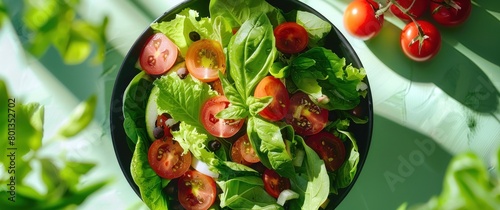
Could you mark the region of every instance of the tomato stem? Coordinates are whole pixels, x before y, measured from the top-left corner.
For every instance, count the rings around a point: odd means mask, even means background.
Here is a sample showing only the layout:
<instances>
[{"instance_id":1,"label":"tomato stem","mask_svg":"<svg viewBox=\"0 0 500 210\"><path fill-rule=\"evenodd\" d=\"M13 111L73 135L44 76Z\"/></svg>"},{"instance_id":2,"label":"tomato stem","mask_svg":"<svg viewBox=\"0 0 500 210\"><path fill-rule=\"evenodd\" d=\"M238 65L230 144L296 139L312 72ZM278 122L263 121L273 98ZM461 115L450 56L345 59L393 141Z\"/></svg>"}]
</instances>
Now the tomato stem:
<instances>
[{"instance_id":1,"label":"tomato stem","mask_svg":"<svg viewBox=\"0 0 500 210\"><path fill-rule=\"evenodd\" d=\"M389 1L387 5L383 6L381 6L383 5L379 3L379 9L376 10L375 15L377 18L382 15L390 8L393 3L393 0L392 0L390 1Z\"/></svg>"}]
</instances>

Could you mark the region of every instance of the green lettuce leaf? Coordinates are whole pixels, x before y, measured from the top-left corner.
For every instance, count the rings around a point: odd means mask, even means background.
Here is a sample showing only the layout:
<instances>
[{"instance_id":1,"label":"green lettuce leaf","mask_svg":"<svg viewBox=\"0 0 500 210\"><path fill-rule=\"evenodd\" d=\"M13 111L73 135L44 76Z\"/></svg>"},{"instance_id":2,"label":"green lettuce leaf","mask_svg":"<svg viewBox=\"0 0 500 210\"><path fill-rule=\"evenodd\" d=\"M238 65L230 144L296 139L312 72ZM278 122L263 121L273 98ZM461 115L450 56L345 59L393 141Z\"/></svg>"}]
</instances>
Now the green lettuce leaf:
<instances>
[{"instance_id":1,"label":"green lettuce leaf","mask_svg":"<svg viewBox=\"0 0 500 210\"><path fill-rule=\"evenodd\" d=\"M200 132L205 131L200 119L199 114L204 102L210 98L217 95L217 92L213 91L207 83L204 83L189 76L184 79L180 79L176 74L168 74L155 81L154 84L159 88L157 100L158 111L168 113L175 119L195 127Z\"/></svg>"},{"instance_id":2,"label":"green lettuce leaf","mask_svg":"<svg viewBox=\"0 0 500 210\"><path fill-rule=\"evenodd\" d=\"M296 22L304 27L308 33L309 41L308 45L311 47L316 47L321 44L322 41L325 36L331 31L332 27L332 25L328 22L309 12L303 11L297 11L296 16Z\"/></svg>"},{"instance_id":3,"label":"green lettuce leaf","mask_svg":"<svg viewBox=\"0 0 500 210\"><path fill-rule=\"evenodd\" d=\"M206 146L207 141L208 137L206 134L199 132L197 128L184 122L180 123L179 131L172 132L173 137L181 146L184 150L184 154L188 152L186 151L190 151L192 155L202 162L206 163L210 166L214 166L219 164L218 159L213 152L209 151Z\"/></svg>"},{"instance_id":4,"label":"green lettuce leaf","mask_svg":"<svg viewBox=\"0 0 500 210\"><path fill-rule=\"evenodd\" d=\"M345 58L340 58L330 50L322 47L315 47L301 54L293 60L290 65L290 73L291 79L297 88L310 95L317 100L319 105L329 110L345 110L352 109L360 103L360 97L366 95L366 89L359 90L364 84L363 79L367 76L363 68L356 68L351 65L346 65ZM320 101L320 99L325 96L329 99Z\"/></svg>"},{"instance_id":5,"label":"green lettuce leaf","mask_svg":"<svg viewBox=\"0 0 500 210\"><path fill-rule=\"evenodd\" d=\"M206 17L199 18L199 14L197 11L189 9L185 9L175 16L177 17L171 21L167 21L156 23L151 24L151 27L154 31L164 33L172 42L176 44L180 51L182 57L185 57L188 47L194 42L189 38L189 33L194 31L199 34L201 39L208 39L223 38L222 34L214 33L214 30L211 19ZM219 31L224 31L224 28L220 28Z\"/></svg>"},{"instance_id":6,"label":"green lettuce leaf","mask_svg":"<svg viewBox=\"0 0 500 210\"><path fill-rule=\"evenodd\" d=\"M285 21L284 17L279 10L263 0L255 0L251 1L243 0L211 0L209 7L210 16L213 17L222 16L227 20L231 27L236 29L241 27L245 21L250 19L263 13L267 14L268 18L271 20L273 25L276 26L280 23Z\"/></svg>"},{"instance_id":7,"label":"green lettuce leaf","mask_svg":"<svg viewBox=\"0 0 500 210\"><path fill-rule=\"evenodd\" d=\"M123 102L123 107L124 119L123 126L126 134L129 138L133 144L137 143L138 134L136 134L140 131L146 132L145 113L146 108L149 96L153 87L153 79L149 76L143 71L140 71L131 81L127 87L124 93Z\"/></svg>"},{"instance_id":8,"label":"green lettuce leaf","mask_svg":"<svg viewBox=\"0 0 500 210\"><path fill-rule=\"evenodd\" d=\"M147 139L147 134L143 132L139 133L137 142L132 159L130 167L132 177L135 183L136 183L140 190L141 197L145 204L151 209L168 209L167 198L162 189L162 180L150 166L148 160L148 149L149 147Z\"/></svg>"},{"instance_id":9,"label":"green lettuce leaf","mask_svg":"<svg viewBox=\"0 0 500 210\"><path fill-rule=\"evenodd\" d=\"M338 189L347 187L351 183L355 176L357 171L357 166L359 162L360 156L355 138L352 134L346 131L338 130L341 134L348 137L350 143L344 143L351 148L348 154L347 160L344 163L339 169L334 172L336 174L335 179L335 183L330 183L334 186L330 187L333 189Z\"/></svg>"}]
</instances>

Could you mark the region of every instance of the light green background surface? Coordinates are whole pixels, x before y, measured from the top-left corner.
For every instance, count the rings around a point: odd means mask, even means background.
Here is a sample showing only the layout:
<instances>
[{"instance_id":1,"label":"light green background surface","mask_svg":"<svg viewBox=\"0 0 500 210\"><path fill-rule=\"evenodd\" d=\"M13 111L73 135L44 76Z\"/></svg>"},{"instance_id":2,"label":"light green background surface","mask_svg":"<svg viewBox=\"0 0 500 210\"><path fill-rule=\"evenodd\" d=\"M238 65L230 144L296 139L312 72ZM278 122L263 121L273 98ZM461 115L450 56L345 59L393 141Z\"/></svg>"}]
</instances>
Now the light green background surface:
<instances>
[{"instance_id":1,"label":"light green background surface","mask_svg":"<svg viewBox=\"0 0 500 210\"><path fill-rule=\"evenodd\" d=\"M475 1L470 19L463 25L457 28L440 28L443 36L442 51L431 62L415 63L404 57L399 48L399 36L403 23L387 14L381 34L372 40L364 42L349 36L343 28L342 12L350 0L303 0L307 4L327 17L346 37L354 48L366 69L371 86L375 113L373 137L369 155L360 176L352 190L338 209L396 209L402 202L417 203L424 202L441 190L443 175L451 155L468 150L476 151L488 164L490 155L500 145L500 110L499 106L500 72L500 55L498 51L500 44L500 2L495 0ZM109 106L113 104L111 93L115 77L125 54L138 36L157 17L182 1L150 0L83 0L78 13L87 20L98 20L104 15L111 16L108 34L110 47L103 65L95 66L89 62L76 66L65 66L53 48L41 58L34 58L24 53L15 32L23 30L19 20L12 20L13 24L7 24L0 30L0 78L6 80L11 92L24 102L34 101L42 103L46 110L45 132L48 137L78 103L94 93L99 95L99 105L94 122L82 135L68 142L62 143L54 148L68 150L68 157L76 159L87 159L98 161L98 167L82 181L90 182L112 176L114 182L86 201L79 209L138 209L144 206L129 185L122 174L115 157L109 132ZM17 0L6 0L16 13Z\"/></svg>"}]
</instances>

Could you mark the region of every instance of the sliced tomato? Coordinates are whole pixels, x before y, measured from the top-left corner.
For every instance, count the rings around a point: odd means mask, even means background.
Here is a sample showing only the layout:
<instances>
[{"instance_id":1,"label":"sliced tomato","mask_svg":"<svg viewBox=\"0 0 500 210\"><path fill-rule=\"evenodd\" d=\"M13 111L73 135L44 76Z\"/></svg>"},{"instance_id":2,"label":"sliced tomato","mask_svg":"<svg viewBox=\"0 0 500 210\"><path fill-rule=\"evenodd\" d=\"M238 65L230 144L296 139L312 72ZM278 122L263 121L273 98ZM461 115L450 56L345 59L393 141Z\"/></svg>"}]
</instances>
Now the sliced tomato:
<instances>
[{"instance_id":1,"label":"sliced tomato","mask_svg":"<svg viewBox=\"0 0 500 210\"><path fill-rule=\"evenodd\" d=\"M272 76L267 76L260 81L256 87L254 93L254 98L260 98L268 96L272 96L273 98L272 102L263 110L259 114L264 118L271 121L277 121L283 119L288 111L289 106L290 102L289 95L285 86L280 80Z\"/></svg>"},{"instance_id":2,"label":"sliced tomato","mask_svg":"<svg viewBox=\"0 0 500 210\"><path fill-rule=\"evenodd\" d=\"M195 42L191 44L188 49L185 60L186 60L186 66L190 74L201 81L205 82L209 82L214 81L218 78L219 71L224 73L226 69L226 61L224 53L222 47L220 43L214 40L207 39L203 39Z\"/></svg>"},{"instance_id":3,"label":"sliced tomato","mask_svg":"<svg viewBox=\"0 0 500 210\"><path fill-rule=\"evenodd\" d=\"M264 183L264 187L267 193L273 197L278 198L280 193L284 190L286 189L290 189L291 185L290 181L289 179L285 177L281 177L278 173L273 170L269 169L266 169L263 174L262 177Z\"/></svg>"},{"instance_id":4,"label":"sliced tomato","mask_svg":"<svg viewBox=\"0 0 500 210\"><path fill-rule=\"evenodd\" d=\"M189 168L191 164L191 153L189 152L183 155L182 154L184 151L177 141L170 138L166 138L164 139L159 139L154 141L150 147L148 153L148 161L152 169L161 177L167 179L172 179L177 178L183 175Z\"/></svg>"},{"instance_id":5,"label":"sliced tomato","mask_svg":"<svg viewBox=\"0 0 500 210\"><path fill-rule=\"evenodd\" d=\"M194 170L188 170L184 175L179 178L178 183L178 199L181 204L185 209L190 210L205 210L209 208L215 201L217 192L216 188L216 184L213 178Z\"/></svg>"},{"instance_id":6,"label":"sliced tomato","mask_svg":"<svg viewBox=\"0 0 500 210\"><path fill-rule=\"evenodd\" d=\"M247 162L251 163L255 163L260 162L260 159L256 153L250 142L247 134L246 134L237 139L233 145L233 147L239 147L239 149L238 149L241 154L242 158Z\"/></svg>"},{"instance_id":7,"label":"sliced tomato","mask_svg":"<svg viewBox=\"0 0 500 210\"><path fill-rule=\"evenodd\" d=\"M162 33L157 33L151 36L144 47L141 52L139 58L139 62L142 69L147 73L151 75L161 75L167 72L174 64L177 59L178 53L177 47L167 36Z\"/></svg>"},{"instance_id":8,"label":"sliced tomato","mask_svg":"<svg viewBox=\"0 0 500 210\"><path fill-rule=\"evenodd\" d=\"M307 46L309 41L308 34L304 27L295 22L286 22L277 26L274 30L274 34L276 41L276 48L281 52L289 54L298 53L304 50Z\"/></svg>"},{"instance_id":9,"label":"sliced tomato","mask_svg":"<svg viewBox=\"0 0 500 210\"><path fill-rule=\"evenodd\" d=\"M241 146L241 140L240 142L236 141L232 144L231 149L231 160L234 162L248 166L252 165L253 164L249 162L244 159L242 154L240 144Z\"/></svg>"},{"instance_id":10,"label":"sliced tomato","mask_svg":"<svg viewBox=\"0 0 500 210\"><path fill-rule=\"evenodd\" d=\"M201 113L201 120L204 127L208 132L214 136L224 138L228 138L236 134L242 127L245 121L241 119L240 120L228 119L222 119L216 118L217 114L228 107L230 103L228 99L224 96L219 95L211 98L205 102L202 108Z\"/></svg>"},{"instance_id":11,"label":"sliced tomato","mask_svg":"<svg viewBox=\"0 0 500 210\"><path fill-rule=\"evenodd\" d=\"M290 107L285 117L286 122L293 127L297 134L304 136L312 135L318 133L325 127L328 120L328 110L320 107L313 102L308 95L302 92L296 92L290 99Z\"/></svg>"},{"instance_id":12,"label":"sliced tomato","mask_svg":"<svg viewBox=\"0 0 500 210\"><path fill-rule=\"evenodd\" d=\"M341 139L329 132L324 131L317 134L311 136L305 140L306 144L314 150L325 163L326 168L330 171L334 171L338 169L344 163L346 154L345 147Z\"/></svg>"}]
</instances>

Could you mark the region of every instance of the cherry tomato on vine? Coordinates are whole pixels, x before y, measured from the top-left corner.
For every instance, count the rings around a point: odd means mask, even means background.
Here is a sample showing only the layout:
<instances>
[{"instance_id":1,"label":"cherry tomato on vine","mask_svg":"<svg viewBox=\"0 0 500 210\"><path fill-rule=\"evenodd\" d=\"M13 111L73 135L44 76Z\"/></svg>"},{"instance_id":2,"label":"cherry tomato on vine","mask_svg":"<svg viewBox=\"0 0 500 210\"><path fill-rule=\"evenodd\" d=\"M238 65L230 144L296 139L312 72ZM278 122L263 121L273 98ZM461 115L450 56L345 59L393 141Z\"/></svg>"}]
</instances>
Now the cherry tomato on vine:
<instances>
[{"instance_id":1,"label":"cherry tomato on vine","mask_svg":"<svg viewBox=\"0 0 500 210\"><path fill-rule=\"evenodd\" d=\"M372 38L378 34L383 26L384 16L383 14L376 14L380 7L379 3L373 0L353 0L347 7L344 12L343 19L344 25L347 31L353 36L360 39L365 40Z\"/></svg>"},{"instance_id":2,"label":"cherry tomato on vine","mask_svg":"<svg viewBox=\"0 0 500 210\"><path fill-rule=\"evenodd\" d=\"M407 10L406 12L411 15L414 19L418 19L419 18L426 12L429 7L430 0L396 0L396 3ZM393 3L390 7L390 9L391 13L402 20L406 21L408 22L413 20L406 14L402 11L394 4Z\"/></svg>"},{"instance_id":3,"label":"cherry tomato on vine","mask_svg":"<svg viewBox=\"0 0 500 210\"><path fill-rule=\"evenodd\" d=\"M345 147L341 139L331 133L324 131L320 132L320 133L313 135L306 139L305 143L315 151L318 155L325 163L326 168L330 171L334 171L338 169L344 162L346 154Z\"/></svg>"},{"instance_id":4,"label":"cherry tomato on vine","mask_svg":"<svg viewBox=\"0 0 500 210\"><path fill-rule=\"evenodd\" d=\"M266 169L263 174L262 177L264 183L264 187L267 193L275 198L278 198L280 193L284 190L286 189L290 189L291 185L290 181L289 179L285 177L281 177L278 173L273 170L269 169Z\"/></svg>"},{"instance_id":5,"label":"cherry tomato on vine","mask_svg":"<svg viewBox=\"0 0 500 210\"><path fill-rule=\"evenodd\" d=\"M139 62L142 69L147 73L151 75L159 75L163 74L169 70L174 64L177 59L178 51L177 47L165 34L161 33L157 33L151 36L142 50L139 58Z\"/></svg>"},{"instance_id":6,"label":"cherry tomato on vine","mask_svg":"<svg viewBox=\"0 0 500 210\"><path fill-rule=\"evenodd\" d=\"M256 87L254 93L254 98L260 98L268 96L274 97L273 98L272 102L263 110L259 113L263 118L272 121L277 121L283 119L288 111L289 103L290 103L289 99L289 95L287 90L284 84L278 79L272 76L267 76L260 81Z\"/></svg>"},{"instance_id":7,"label":"cherry tomato on vine","mask_svg":"<svg viewBox=\"0 0 500 210\"><path fill-rule=\"evenodd\" d=\"M183 175L189 168L191 164L191 153L189 152L183 155L182 154L184 150L176 141L169 137L168 138L155 140L151 145L148 151L148 161L152 169L161 177L167 179L172 179L177 178Z\"/></svg>"},{"instance_id":8,"label":"cherry tomato on vine","mask_svg":"<svg viewBox=\"0 0 500 210\"><path fill-rule=\"evenodd\" d=\"M291 54L300 52L306 48L308 44L309 39L308 34L304 27L294 22L286 22L277 26L274 30L274 35L276 39L276 46L279 51L285 53Z\"/></svg>"},{"instance_id":9,"label":"cherry tomato on vine","mask_svg":"<svg viewBox=\"0 0 500 210\"><path fill-rule=\"evenodd\" d=\"M471 0L432 0L430 4L430 8L432 17L436 22L445 26L455 26L459 25L467 20L470 15L472 6L471 4Z\"/></svg>"},{"instance_id":10,"label":"cherry tomato on vine","mask_svg":"<svg viewBox=\"0 0 500 210\"><path fill-rule=\"evenodd\" d=\"M203 39L192 43L188 50L186 54L186 66L190 74L201 81L206 82L211 82L217 80L219 71L224 73L226 69L226 64L225 55L223 51L222 47L220 43L214 40L207 39Z\"/></svg>"},{"instance_id":11,"label":"cherry tomato on vine","mask_svg":"<svg viewBox=\"0 0 500 210\"><path fill-rule=\"evenodd\" d=\"M426 21L422 20L417 21L408 23L402 31L400 41L402 49L406 56L415 61L425 61L429 60L435 56L439 52L441 45L441 36L439 30L432 24Z\"/></svg>"},{"instance_id":12,"label":"cherry tomato on vine","mask_svg":"<svg viewBox=\"0 0 500 210\"><path fill-rule=\"evenodd\" d=\"M217 191L216 184L213 178L202 173L194 170L188 170L184 175L179 178L178 183L178 199L180 203L185 209L190 210L205 210L210 208L215 201L217 196Z\"/></svg>"}]
</instances>

